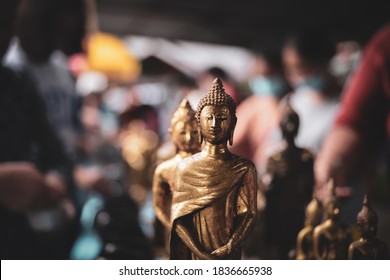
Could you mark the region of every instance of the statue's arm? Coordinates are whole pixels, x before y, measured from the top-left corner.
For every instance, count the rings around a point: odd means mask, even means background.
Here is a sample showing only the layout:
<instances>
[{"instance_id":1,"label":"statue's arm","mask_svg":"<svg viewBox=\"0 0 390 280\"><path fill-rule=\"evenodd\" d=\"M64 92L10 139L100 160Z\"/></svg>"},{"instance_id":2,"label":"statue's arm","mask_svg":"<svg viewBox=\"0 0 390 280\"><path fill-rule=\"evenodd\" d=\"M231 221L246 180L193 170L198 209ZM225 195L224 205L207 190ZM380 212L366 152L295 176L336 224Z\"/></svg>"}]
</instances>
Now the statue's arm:
<instances>
[{"instance_id":1,"label":"statue's arm","mask_svg":"<svg viewBox=\"0 0 390 280\"><path fill-rule=\"evenodd\" d=\"M237 227L234 231L231 238L230 238L233 246L237 246L247 237L253 226L256 220L257 210L257 174L254 166L249 169L247 174L244 179L244 184L241 190L240 190L237 202L237 221L238 219Z\"/></svg>"},{"instance_id":2,"label":"statue's arm","mask_svg":"<svg viewBox=\"0 0 390 280\"><path fill-rule=\"evenodd\" d=\"M307 258L305 251L305 247L304 249L305 243L304 245L306 236L308 233L308 232L304 227L299 233L297 239L297 248L296 259L299 260L303 260Z\"/></svg>"},{"instance_id":3,"label":"statue's arm","mask_svg":"<svg viewBox=\"0 0 390 280\"><path fill-rule=\"evenodd\" d=\"M157 217L163 224L166 228L170 228L170 218L165 208L164 203L164 199L167 194L166 195L166 191L164 188L164 183L165 183L162 176L162 171L161 166L158 166L154 174L153 181L152 189L153 205L154 210Z\"/></svg>"},{"instance_id":4,"label":"statue's arm","mask_svg":"<svg viewBox=\"0 0 390 280\"><path fill-rule=\"evenodd\" d=\"M202 247L195 236L195 235L186 225L184 220L182 219L181 219L176 222L176 226L175 230L179 237L188 248L201 259L215 259L215 257L208 253L204 251Z\"/></svg>"},{"instance_id":5,"label":"statue's arm","mask_svg":"<svg viewBox=\"0 0 390 280\"><path fill-rule=\"evenodd\" d=\"M314 230L313 237L313 251L315 259L321 260L323 259L321 250L322 245L321 242L322 244L321 238L322 240L322 231L320 227L316 227Z\"/></svg>"},{"instance_id":6,"label":"statue's arm","mask_svg":"<svg viewBox=\"0 0 390 280\"><path fill-rule=\"evenodd\" d=\"M238 195L237 202L237 218L236 216L237 225L227 243L223 246L215 250L212 254L222 258L230 255L231 251L239 245L249 234L252 229L254 224L256 220L257 208L257 174L254 166L249 169L247 174L244 179L243 186L240 191Z\"/></svg>"},{"instance_id":7,"label":"statue's arm","mask_svg":"<svg viewBox=\"0 0 390 280\"><path fill-rule=\"evenodd\" d=\"M352 244L350 244L348 251L348 259L351 260L356 259L355 252L355 246L353 242Z\"/></svg>"}]
</instances>

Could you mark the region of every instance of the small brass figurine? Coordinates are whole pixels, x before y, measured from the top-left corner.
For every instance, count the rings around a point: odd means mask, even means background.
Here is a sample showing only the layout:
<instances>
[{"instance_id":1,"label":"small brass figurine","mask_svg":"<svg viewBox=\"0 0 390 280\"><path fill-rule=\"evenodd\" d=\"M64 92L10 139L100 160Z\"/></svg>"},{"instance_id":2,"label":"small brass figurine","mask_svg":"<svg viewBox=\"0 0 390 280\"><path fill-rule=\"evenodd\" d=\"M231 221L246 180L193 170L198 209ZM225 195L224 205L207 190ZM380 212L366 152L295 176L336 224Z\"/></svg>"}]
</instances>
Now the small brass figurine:
<instances>
[{"instance_id":1,"label":"small brass figurine","mask_svg":"<svg viewBox=\"0 0 390 280\"><path fill-rule=\"evenodd\" d=\"M213 83L212 88L200 101L197 108L196 115L200 132L200 143L205 139L205 144L201 152L185 159L179 163L176 170L171 217L172 224L170 254L171 259L241 259L240 243L246 238L253 226L256 216L256 192L257 188L256 171L252 162L239 156L231 154L227 147L227 141L232 145L233 134L236 123L236 106L232 98L226 93L220 80L216 79Z\"/></svg>"},{"instance_id":2,"label":"small brass figurine","mask_svg":"<svg viewBox=\"0 0 390 280\"><path fill-rule=\"evenodd\" d=\"M285 147L271 156L268 160L266 171L263 182L266 190L265 191L266 204L265 211L265 242L267 249L266 258L271 259L288 259L290 251L294 249L299 231L304 227L305 209L311 198L314 183L313 156L311 152L305 149L300 148L295 145L295 138L299 129L299 116L288 103L282 113L282 117L280 123L280 127L283 137Z\"/></svg>"},{"instance_id":3,"label":"small brass figurine","mask_svg":"<svg viewBox=\"0 0 390 280\"><path fill-rule=\"evenodd\" d=\"M357 217L357 221L361 231L362 235L360 239L352 243L349 247L348 255L348 259L367 260L384 260L390 258L389 254L389 250L387 244L381 241L375 237L377 232L378 217L374 210L370 207L367 195L365 195L362 209L359 213Z\"/></svg>"},{"instance_id":4,"label":"small brass figurine","mask_svg":"<svg viewBox=\"0 0 390 280\"><path fill-rule=\"evenodd\" d=\"M327 220L314 229L313 240L314 254L316 259L325 260L343 260L347 259L348 247L352 240L351 234L349 230L339 219L340 213L340 207L339 202L335 195L334 189L335 189L333 181L332 179L328 182L331 193L331 197L325 208L326 208Z\"/></svg>"},{"instance_id":5,"label":"small brass figurine","mask_svg":"<svg viewBox=\"0 0 390 280\"><path fill-rule=\"evenodd\" d=\"M155 171L153 179L153 206L157 217L169 232L170 230L170 217L172 197L175 171L177 164L183 159L200 151L200 146L198 132L198 126L196 121L195 114L188 101L184 99L174 114L171 123L169 131L171 135L171 139L176 147L177 153L174 157L159 164Z\"/></svg>"},{"instance_id":6,"label":"small brass figurine","mask_svg":"<svg viewBox=\"0 0 390 280\"><path fill-rule=\"evenodd\" d=\"M316 197L313 191L313 197L311 201L308 205L306 209L306 213L305 226L299 233L297 238L296 259L299 260L311 260L315 259L314 255L313 246L313 236L314 228L321 223L322 219L323 213L322 205Z\"/></svg>"}]
</instances>

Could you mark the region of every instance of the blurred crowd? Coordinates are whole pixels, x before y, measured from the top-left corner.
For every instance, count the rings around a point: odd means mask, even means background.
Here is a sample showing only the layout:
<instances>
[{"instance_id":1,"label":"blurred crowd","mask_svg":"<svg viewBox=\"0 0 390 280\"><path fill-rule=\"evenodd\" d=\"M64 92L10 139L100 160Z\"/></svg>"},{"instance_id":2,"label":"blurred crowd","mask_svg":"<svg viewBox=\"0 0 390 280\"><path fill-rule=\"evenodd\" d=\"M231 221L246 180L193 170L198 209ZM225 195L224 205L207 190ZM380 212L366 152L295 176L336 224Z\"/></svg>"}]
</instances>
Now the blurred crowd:
<instances>
[{"instance_id":1,"label":"blurred crowd","mask_svg":"<svg viewBox=\"0 0 390 280\"><path fill-rule=\"evenodd\" d=\"M238 119L231 151L254 161L259 176L258 209L260 213L258 223L244 248L246 258L290 258L291 250L277 255L267 253L266 226L262 213L266 211L271 155L287 145L285 132L279 126L287 105L299 116L299 127L293 136L296 146L308 150L313 157L313 167L309 173L317 198L325 204L328 199L327 181L334 179L337 195L342 201L341 217L346 224L354 224L365 193L379 203L378 209L388 209L390 198L390 149L390 27L383 27L362 49L356 42L344 42L334 45L320 30L305 30L291 34L281 46L264 46L251 50L253 59L247 78L238 80L219 65L204 68L203 73L191 76L153 56L140 60L134 57L118 37L98 31L94 0L4 0L0 5L0 144L0 259L151 259L166 258L163 226L156 221L152 205L151 189L154 170L159 163L174 156L176 152L168 131L171 118L181 101L186 97L194 110L202 96L207 93L216 77L220 78L226 91L236 101ZM379 225L384 227L382 235L389 234L390 216L379 212Z\"/></svg>"}]
</instances>

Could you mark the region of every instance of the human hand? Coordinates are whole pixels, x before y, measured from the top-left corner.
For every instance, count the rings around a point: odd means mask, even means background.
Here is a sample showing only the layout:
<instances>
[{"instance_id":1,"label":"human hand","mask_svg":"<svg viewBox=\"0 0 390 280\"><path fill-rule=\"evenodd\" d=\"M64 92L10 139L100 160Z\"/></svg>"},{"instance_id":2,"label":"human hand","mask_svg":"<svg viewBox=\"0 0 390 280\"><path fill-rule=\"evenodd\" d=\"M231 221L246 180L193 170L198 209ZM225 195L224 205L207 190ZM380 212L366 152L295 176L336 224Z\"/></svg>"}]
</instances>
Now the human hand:
<instances>
[{"instance_id":1,"label":"human hand","mask_svg":"<svg viewBox=\"0 0 390 280\"><path fill-rule=\"evenodd\" d=\"M47 189L47 194L45 200L46 201L42 201L42 206L47 207L52 206L56 204L60 201L65 199L67 196L67 190L65 181L63 177L59 173L55 172L48 172L48 173L44 175L44 178L45 186Z\"/></svg>"},{"instance_id":2,"label":"human hand","mask_svg":"<svg viewBox=\"0 0 390 280\"><path fill-rule=\"evenodd\" d=\"M353 193L353 189L347 186L348 179L358 177L361 169L361 163L364 156L364 143L359 133L350 127L339 125L333 128L324 142L315 162L314 168L318 198L324 202L328 193L326 186L330 178L334 180L336 196L343 198L350 197Z\"/></svg>"},{"instance_id":3,"label":"human hand","mask_svg":"<svg viewBox=\"0 0 390 280\"><path fill-rule=\"evenodd\" d=\"M33 206L45 196L45 182L43 174L32 164L27 162L8 162L6 163L0 164L0 203L12 211L22 211Z\"/></svg>"}]
</instances>

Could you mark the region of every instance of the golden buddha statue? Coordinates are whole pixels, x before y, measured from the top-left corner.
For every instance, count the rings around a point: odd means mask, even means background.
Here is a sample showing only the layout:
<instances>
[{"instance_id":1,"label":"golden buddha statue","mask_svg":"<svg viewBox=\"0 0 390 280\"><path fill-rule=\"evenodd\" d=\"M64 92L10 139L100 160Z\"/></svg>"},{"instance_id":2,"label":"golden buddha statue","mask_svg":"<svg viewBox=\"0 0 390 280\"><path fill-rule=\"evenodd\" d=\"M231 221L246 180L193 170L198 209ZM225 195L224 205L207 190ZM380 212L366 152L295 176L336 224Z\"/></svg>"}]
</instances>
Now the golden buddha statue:
<instances>
[{"instance_id":1,"label":"golden buddha statue","mask_svg":"<svg viewBox=\"0 0 390 280\"><path fill-rule=\"evenodd\" d=\"M377 232L378 217L374 210L370 206L367 195L365 195L362 209L359 213L357 217L357 221L361 231L361 238L353 243L349 246L348 255L348 259L369 260L381 260L390 259L389 250L387 244L381 241L375 237Z\"/></svg>"},{"instance_id":2,"label":"golden buddha statue","mask_svg":"<svg viewBox=\"0 0 390 280\"><path fill-rule=\"evenodd\" d=\"M198 126L196 121L195 114L188 101L184 99L172 117L169 131L172 141L176 147L176 155L172 158L163 162L157 166L154 174L152 191L153 193L153 205L156 216L169 232L171 227L170 218L171 206L174 182L175 170L178 163L183 159L200 151L200 146L198 132Z\"/></svg>"},{"instance_id":3,"label":"golden buddha statue","mask_svg":"<svg viewBox=\"0 0 390 280\"><path fill-rule=\"evenodd\" d=\"M181 161L178 165L176 170L171 215L172 227L171 231L170 252L171 259L241 259L241 243L248 235L254 224L256 216L256 205L257 177L255 168L252 162L239 156L230 153L227 146L227 142L232 145L233 134L236 123L236 106L232 98L226 93L220 80L216 79L213 83L212 88L200 101L197 107L196 116L199 125L200 137L200 142L206 141L202 151Z\"/></svg>"},{"instance_id":4,"label":"golden buddha statue","mask_svg":"<svg viewBox=\"0 0 390 280\"><path fill-rule=\"evenodd\" d=\"M265 176L263 178L263 182L265 189L265 197L266 201L265 212L265 233L266 255L266 259L286 259L291 258L290 253L295 248L298 233L304 225L305 213L305 207L309 203L313 190L314 181L313 160L313 154L308 150L297 147L295 143L295 138L298 132L300 123L298 115L288 103L282 112L282 117L280 123L280 129L282 133L284 147L279 151L275 153L268 159Z\"/></svg>"},{"instance_id":5,"label":"golden buddha statue","mask_svg":"<svg viewBox=\"0 0 390 280\"><path fill-rule=\"evenodd\" d=\"M306 209L305 227L300 231L297 238L296 255L296 260L311 260L315 259L313 249L313 236L314 228L321 223L323 214L323 210L322 205L316 197L313 191L313 197L311 201L308 205Z\"/></svg>"},{"instance_id":6,"label":"golden buddha statue","mask_svg":"<svg viewBox=\"0 0 390 280\"><path fill-rule=\"evenodd\" d=\"M314 253L315 259L326 260L340 260L347 259L348 247L352 240L351 234L349 230L340 220L340 205L338 200L335 195L333 179L331 179L328 184L328 188L331 192L331 196L329 201L326 205L326 209L327 219L321 224L314 228L313 241Z\"/></svg>"}]
</instances>

